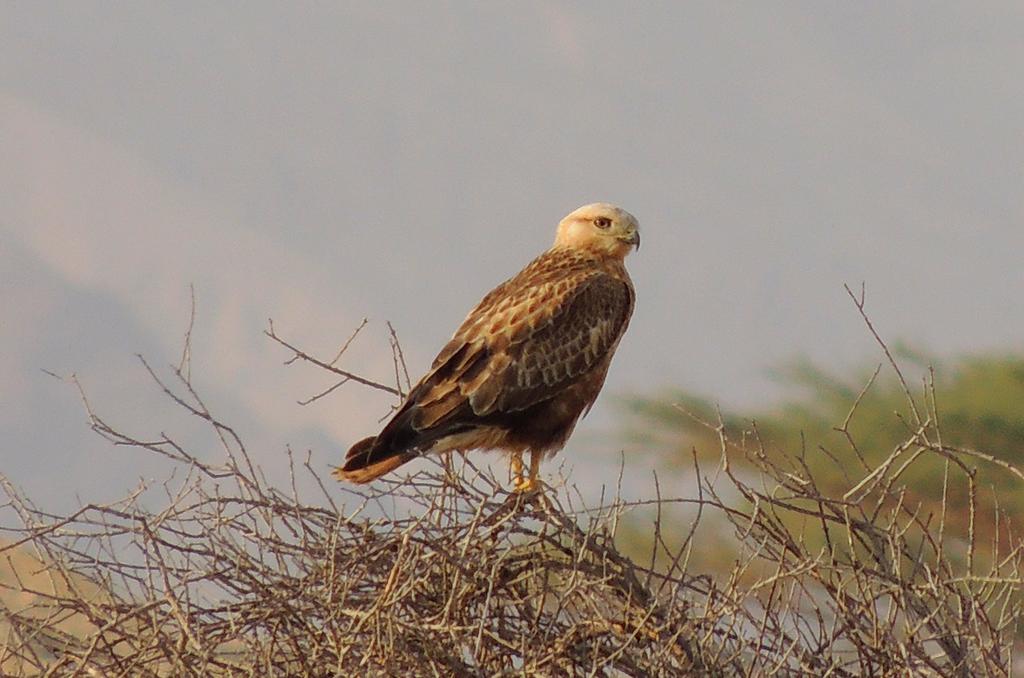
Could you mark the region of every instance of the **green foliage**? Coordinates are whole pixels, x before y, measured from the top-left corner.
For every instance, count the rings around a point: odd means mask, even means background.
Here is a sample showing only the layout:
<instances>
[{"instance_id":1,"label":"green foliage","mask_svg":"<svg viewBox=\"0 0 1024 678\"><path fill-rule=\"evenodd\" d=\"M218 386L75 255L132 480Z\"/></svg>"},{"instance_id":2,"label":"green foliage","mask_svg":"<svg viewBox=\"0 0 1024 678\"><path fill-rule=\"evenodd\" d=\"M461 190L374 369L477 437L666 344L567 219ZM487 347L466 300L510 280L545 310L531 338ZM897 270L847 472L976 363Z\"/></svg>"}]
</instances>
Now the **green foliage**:
<instances>
[{"instance_id":1,"label":"green foliage","mask_svg":"<svg viewBox=\"0 0 1024 678\"><path fill-rule=\"evenodd\" d=\"M838 497L856 486L870 470L894 456L896 464L915 453L915 446L907 444L919 427L913 409L920 415L929 436L939 436L942 446L980 451L1017 467L1024 465L1024 357L1009 355L970 356L942 363L903 348L898 353L909 387L910 399L890 366L862 369L844 377L805 360L795 362L774 373L794 395L763 411L722 416L727 435L755 440L769 457L783 454L798 456L816 478L821 492ZM718 436L713 427L720 419L713 400L687 392L667 392L654 397L634 397L625 401L627 432L635 446L654 450L670 467L689 468L694 448L705 463L715 463L721 454ZM898 480L906 486L908 500L925 514L939 515L946 494L945 521L959 530L968 528L968 483L946 483L949 459L932 453L910 464ZM1004 510L1012 525L1019 525L1024 517L1024 482L1008 470L973 456L957 456L976 472L978 511ZM730 460L740 471L757 472L748 457ZM980 529L978 538L992 536ZM998 522L986 520L989 530Z\"/></svg>"}]
</instances>

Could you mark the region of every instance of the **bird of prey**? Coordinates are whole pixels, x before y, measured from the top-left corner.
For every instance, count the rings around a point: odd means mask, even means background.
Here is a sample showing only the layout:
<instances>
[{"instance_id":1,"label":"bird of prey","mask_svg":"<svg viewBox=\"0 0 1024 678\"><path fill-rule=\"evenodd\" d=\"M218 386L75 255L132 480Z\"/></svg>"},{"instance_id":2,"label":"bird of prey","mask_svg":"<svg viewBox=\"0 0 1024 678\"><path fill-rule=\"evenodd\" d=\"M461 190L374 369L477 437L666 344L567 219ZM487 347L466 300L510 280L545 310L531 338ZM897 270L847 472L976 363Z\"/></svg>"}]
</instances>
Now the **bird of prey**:
<instances>
[{"instance_id":1,"label":"bird of prey","mask_svg":"<svg viewBox=\"0 0 1024 678\"><path fill-rule=\"evenodd\" d=\"M607 203L593 203L573 211L559 223L554 245L517 274L488 293L470 313L380 433L356 442L347 453L344 464L334 470L335 478L356 483L368 483L423 453L488 449L509 453L516 491L529 492L537 489L540 461L562 449L581 415L589 411L601 389L613 355L629 323L635 300L633 284L624 266L624 257L640 244L637 219L623 209ZM529 476L523 477L522 453L531 452Z\"/></svg>"}]
</instances>

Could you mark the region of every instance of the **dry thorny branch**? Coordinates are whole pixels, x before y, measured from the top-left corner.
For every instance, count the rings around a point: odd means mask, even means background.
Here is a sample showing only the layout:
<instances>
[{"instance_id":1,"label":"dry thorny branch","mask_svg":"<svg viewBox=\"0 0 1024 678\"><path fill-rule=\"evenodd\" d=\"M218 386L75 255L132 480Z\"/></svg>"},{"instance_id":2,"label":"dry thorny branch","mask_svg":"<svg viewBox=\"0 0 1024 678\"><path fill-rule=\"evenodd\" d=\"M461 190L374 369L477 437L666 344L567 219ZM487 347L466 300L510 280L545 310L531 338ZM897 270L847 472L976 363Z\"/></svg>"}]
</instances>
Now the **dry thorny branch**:
<instances>
[{"instance_id":1,"label":"dry thorny branch","mask_svg":"<svg viewBox=\"0 0 1024 678\"><path fill-rule=\"evenodd\" d=\"M942 444L933 389L915 397L892 357L912 411L907 439L880 465L838 470L862 478L843 496L824 496L800 451L768 455L756 429L729 432L720 420L706 423L719 434L721 465L708 475L693 458L693 496L626 503L617 498L590 509L571 489L550 490L543 500L508 493L497 479L465 458L440 460L432 469L359 491L324 482L309 458L292 461L288 487L268 485L237 433L210 412L190 381L188 343L171 381L141 361L165 396L211 427L222 453L189 449L168 436L136 438L109 426L82 394L92 429L113 443L168 457L179 473L158 487L141 487L118 502L88 505L65 517L38 507L1 476L8 514L18 518L0 552L12 571L0 590L0 672L29 675L162 676L197 675L624 675L628 676L731 675L1010 675L1022 583L1020 546L1001 515L976 515L973 462L1006 464L977 451L953 449ZM920 514L899 479L924 454L947 459L946 485L967 484L970 516L968 534L953 534L945 523L946 505L939 516ZM737 556L730 573L689 572L690 554L700 546L697 525L713 516L732 523ZM350 382L400 395L405 366L392 329L396 387L387 386L335 366L361 325L333 360L320 360L282 339L270 325L267 335L289 351L289 362L306 362L337 375L339 382L306 403ZM616 543L616 528L652 503L656 508L649 563L628 559ZM988 563L975 556L974 525L981 520L996 521L998 538ZM728 462L739 454L756 463L760 477L744 478ZM307 473L320 489L316 496L300 496L298 475ZM159 508L140 498L156 490L164 497ZM687 520L678 519L678 506L695 509ZM838 430L846 433L860 399ZM850 293L862 315L865 301Z\"/></svg>"}]
</instances>

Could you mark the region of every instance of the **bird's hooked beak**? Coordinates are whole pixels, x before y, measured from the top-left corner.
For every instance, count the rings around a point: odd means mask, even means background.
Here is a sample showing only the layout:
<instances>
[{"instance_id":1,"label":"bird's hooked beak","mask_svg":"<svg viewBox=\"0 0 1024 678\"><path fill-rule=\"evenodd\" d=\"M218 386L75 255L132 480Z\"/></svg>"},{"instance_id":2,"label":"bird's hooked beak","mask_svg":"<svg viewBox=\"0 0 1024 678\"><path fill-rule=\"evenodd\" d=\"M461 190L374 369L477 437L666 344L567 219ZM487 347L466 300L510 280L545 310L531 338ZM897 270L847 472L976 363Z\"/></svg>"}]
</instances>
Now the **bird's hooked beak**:
<instances>
[{"instance_id":1,"label":"bird's hooked beak","mask_svg":"<svg viewBox=\"0 0 1024 678\"><path fill-rule=\"evenodd\" d=\"M640 235L638 230L634 228L625 235L620 238L621 241L633 246L638 251L640 247Z\"/></svg>"}]
</instances>

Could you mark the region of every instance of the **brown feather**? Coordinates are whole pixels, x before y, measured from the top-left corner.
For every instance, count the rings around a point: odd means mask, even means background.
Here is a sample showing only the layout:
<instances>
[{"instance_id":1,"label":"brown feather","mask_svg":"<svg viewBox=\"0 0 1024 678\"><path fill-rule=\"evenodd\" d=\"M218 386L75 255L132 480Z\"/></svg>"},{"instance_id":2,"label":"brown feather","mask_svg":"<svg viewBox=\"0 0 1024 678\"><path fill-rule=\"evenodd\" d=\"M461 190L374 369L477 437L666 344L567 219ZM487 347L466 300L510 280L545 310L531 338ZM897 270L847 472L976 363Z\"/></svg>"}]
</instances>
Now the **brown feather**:
<instances>
[{"instance_id":1,"label":"brown feather","mask_svg":"<svg viewBox=\"0 0 1024 678\"><path fill-rule=\"evenodd\" d=\"M369 482L387 473L417 456L415 453L406 452L384 457L376 460L371 460L371 453L377 436L371 436L360 441L351 447L346 456L346 463L341 467L336 467L331 474L337 479L360 484Z\"/></svg>"}]
</instances>

